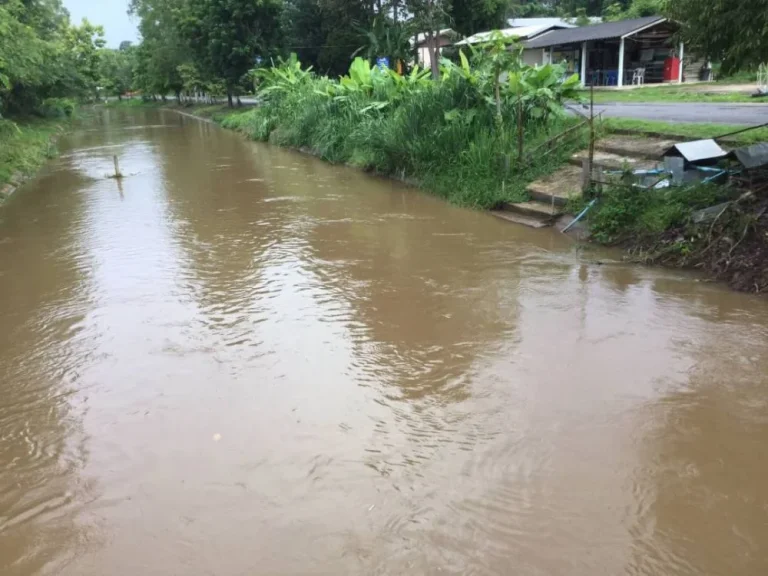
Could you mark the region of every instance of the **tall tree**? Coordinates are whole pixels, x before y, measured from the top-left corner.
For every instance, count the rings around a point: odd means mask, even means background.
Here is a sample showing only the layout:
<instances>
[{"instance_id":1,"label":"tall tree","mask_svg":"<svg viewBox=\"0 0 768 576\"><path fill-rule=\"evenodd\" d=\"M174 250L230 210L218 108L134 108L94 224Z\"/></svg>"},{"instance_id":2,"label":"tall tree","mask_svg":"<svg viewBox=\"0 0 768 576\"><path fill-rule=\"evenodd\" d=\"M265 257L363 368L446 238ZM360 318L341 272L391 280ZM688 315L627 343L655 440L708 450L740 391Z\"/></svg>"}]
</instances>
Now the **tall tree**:
<instances>
[{"instance_id":1,"label":"tall tree","mask_svg":"<svg viewBox=\"0 0 768 576\"><path fill-rule=\"evenodd\" d=\"M70 24L68 14L59 0L1 0L0 5L0 109L4 112L32 112L41 109L41 103L48 98L87 96L92 93L98 78L98 49L104 45L102 29L85 21L76 27Z\"/></svg>"},{"instance_id":2,"label":"tall tree","mask_svg":"<svg viewBox=\"0 0 768 576\"><path fill-rule=\"evenodd\" d=\"M425 37L427 50L429 55L431 72L433 79L438 79L440 75L439 66L439 44L440 30L447 27L450 20L450 7L449 0L408 0L406 6L413 16L414 29L422 31Z\"/></svg>"},{"instance_id":3,"label":"tall tree","mask_svg":"<svg viewBox=\"0 0 768 576\"><path fill-rule=\"evenodd\" d=\"M668 3L668 14L683 24L682 36L696 52L722 62L722 72L729 73L743 69L755 68L760 64L768 61L768 0L708 0L704 2L697 0L675 0Z\"/></svg>"},{"instance_id":4,"label":"tall tree","mask_svg":"<svg viewBox=\"0 0 768 576\"><path fill-rule=\"evenodd\" d=\"M353 52L366 42L365 34L361 31L371 29L374 15L374 3L369 1L353 0L285 0L281 21L284 38L283 47L287 52L296 52L302 62L313 66L322 73L337 76L347 72Z\"/></svg>"},{"instance_id":5,"label":"tall tree","mask_svg":"<svg viewBox=\"0 0 768 576\"><path fill-rule=\"evenodd\" d=\"M450 12L453 29L465 36L469 36L478 32L506 28L506 20L510 7L508 0L452 0Z\"/></svg>"},{"instance_id":6,"label":"tall tree","mask_svg":"<svg viewBox=\"0 0 768 576\"><path fill-rule=\"evenodd\" d=\"M139 29L142 39L141 45L136 49L135 78L137 87L149 94L159 94L163 97L170 92L179 95L184 85L177 68L189 60L189 52L178 30L175 14L182 8L182 0L131 0L128 12L139 17Z\"/></svg>"},{"instance_id":7,"label":"tall tree","mask_svg":"<svg viewBox=\"0 0 768 576\"><path fill-rule=\"evenodd\" d=\"M101 49L99 56L99 85L109 94L118 96L118 99L122 99L122 95L132 88L134 76L134 49L121 49L117 50L107 49Z\"/></svg>"},{"instance_id":8,"label":"tall tree","mask_svg":"<svg viewBox=\"0 0 768 576\"><path fill-rule=\"evenodd\" d=\"M204 74L222 79L226 87L229 104L233 104L233 96L238 90L244 76L254 65L256 57L266 58L275 53L279 40L279 18L281 5L279 0L185 0L176 15L179 28L193 55L195 62Z\"/></svg>"}]
</instances>

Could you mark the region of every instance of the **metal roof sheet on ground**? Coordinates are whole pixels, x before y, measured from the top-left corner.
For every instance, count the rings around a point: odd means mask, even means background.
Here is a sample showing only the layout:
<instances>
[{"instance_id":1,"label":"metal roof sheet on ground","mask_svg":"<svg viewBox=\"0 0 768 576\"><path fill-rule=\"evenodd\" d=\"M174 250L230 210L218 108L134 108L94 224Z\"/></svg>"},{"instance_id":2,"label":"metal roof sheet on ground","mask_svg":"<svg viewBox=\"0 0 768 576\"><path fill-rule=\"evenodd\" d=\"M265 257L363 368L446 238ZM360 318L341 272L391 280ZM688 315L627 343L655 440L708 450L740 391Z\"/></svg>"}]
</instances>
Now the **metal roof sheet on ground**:
<instances>
[{"instance_id":1,"label":"metal roof sheet on ground","mask_svg":"<svg viewBox=\"0 0 768 576\"><path fill-rule=\"evenodd\" d=\"M651 16L642 18L599 24L589 26L551 31L524 43L525 48L540 48L558 45L625 37L633 34L653 25L665 22L666 18L659 16Z\"/></svg>"},{"instance_id":2,"label":"metal roof sheet on ground","mask_svg":"<svg viewBox=\"0 0 768 576\"><path fill-rule=\"evenodd\" d=\"M676 144L665 152L663 156L674 155L676 152L688 161L692 163L723 158L727 156L727 152L720 147L713 139L695 141Z\"/></svg>"},{"instance_id":3,"label":"metal roof sheet on ground","mask_svg":"<svg viewBox=\"0 0 768 576\"><path fill-rule=\"evenodd\" d=\"M732 153L743 166L748 169L755 169L768 165L768 143L759 143L754 145L743 147L732 151Z\"/></svg>"},{"instance_id":4,"label":"metal roof sheet on ground","mask_svg":"<svg viewBox=\"0 0 768 576\"><path fill-rule=\"evenodd\" d=\"M531 38L548 31L557 26L553 25L540 25L538 26L515 27L498 30L504 38L513 38L522 39ZM492 35L494 31L483 32L477 33L455 44L457 46L480 43L488 41Z\"/></svg>"}]
</instances>

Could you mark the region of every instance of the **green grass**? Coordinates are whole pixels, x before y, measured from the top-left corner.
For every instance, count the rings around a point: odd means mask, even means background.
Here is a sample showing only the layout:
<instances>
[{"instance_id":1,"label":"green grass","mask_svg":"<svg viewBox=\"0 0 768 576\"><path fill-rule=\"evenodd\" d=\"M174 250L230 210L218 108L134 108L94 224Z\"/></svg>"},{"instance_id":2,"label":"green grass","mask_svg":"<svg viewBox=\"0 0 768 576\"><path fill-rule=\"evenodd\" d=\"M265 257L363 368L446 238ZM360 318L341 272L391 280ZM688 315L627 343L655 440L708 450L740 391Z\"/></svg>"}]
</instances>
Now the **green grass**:
<instances>
[{"instance_id":1,"label":"green grass","mask_svg":"<svg viewBox=\"0 0 768 576\"><path fill-rule=\"evenodd\" d=\"M669 229L687 225L692 213L696 210L708 207L730 198L734 191L724 187L711 184L685 187L673 187L657 190L645 190L641 191L636 188L622 186L608 187L604 190L599 202L587 217L595 241L606 244L613 244L629 240L635 242L657 237Z\"/></svg>"},{"instance_id":2,"label":"green grass","mask_svg":"<svg viewBox=\"0 0 768 576\"><path fill-rule=\"evenodd\" d=\"M486 118L469 122L446 121L445 110L451 110L453 94L446 90L435 89L414 95L394 112L383 114L365 114L354 108L310 93L278 107L266 106L244 111L235 111L220 120L223 127L238 131L252 139L308 151L329 162L344 164L413 183L455 204L479 208L490 208L506 202L527 200L526 185L532 181L561 167L572 153L586 145L586 133L551 155L528 162L521 168L515 166L517 135L513 125L501 135ZM577 122L574 118L551 119L545 126L528 125L525 134L525 148L530 150L553 135Z\"/></svg>"},{"instance_id":3,"label":"green grass","mask_svg":"<svg viewBox=\"0 0 768 576\"><path fill-rule=\"evenodd\" d=\"M706 86L717 86L713 84L699 84L695 85L672 85L652 86L622 90L611 90L599 89L594 91L595 103L610 103L677 102L688 102L699 103L703 102L722 103L763 103L768 105L768 99L753 99L750 94L741 92L729 92L725 93L708 90ZM589 91L585 90L580 93L585 101L589 101Z\"/></svg>"},{"instance_id":4,"label":"green grass","mask_svg":"<svg viewBox=\"0 0 768 576\"><path fill-rule=\"evenodd\" d=\"M647 134L692 139L717 138L726 134L742 130L748 126L741 125L718 124L708 123L677 123L617 118L603 119L603 126L608 132L615 131L630 131ZM760 128L725 138L722 142L737 145L748 145L760 142L768 141L768 128Z\"/></svg>"},{"instance_id":5,"label":"green grass","mask_svg":"<svg viewBox=\"0 0 768 576\"><path fill-rule=\"evenodd\" d=\"M55 136L62 131L63 127L68 121L64 119L25 119L14 122L6 119L0 121L0 188L6 185L16 175L28 176L32 174L44 164L46 160L54 156L57 151L53 142Z\"/></svg>"}]
</instances>

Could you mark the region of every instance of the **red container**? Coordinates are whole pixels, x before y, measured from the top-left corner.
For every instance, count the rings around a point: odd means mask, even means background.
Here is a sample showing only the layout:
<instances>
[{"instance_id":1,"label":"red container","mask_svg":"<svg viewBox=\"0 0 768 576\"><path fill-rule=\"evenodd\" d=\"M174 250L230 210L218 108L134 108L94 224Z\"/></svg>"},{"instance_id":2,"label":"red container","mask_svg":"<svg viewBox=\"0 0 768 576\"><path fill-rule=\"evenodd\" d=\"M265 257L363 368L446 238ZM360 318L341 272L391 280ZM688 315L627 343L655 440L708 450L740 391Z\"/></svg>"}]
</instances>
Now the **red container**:
<instances>
[{"instance_id":1,"label":"red container","mask_svg":"<svg viewBox=\"0 0 768 576\"><path fill-rule=\"evenodd\" d=\"M678 81L680 72L680 59L676 57L671 57L664 60L664 65L663 78L664 82L669 82Z\"/></svg>"}]
</instances>

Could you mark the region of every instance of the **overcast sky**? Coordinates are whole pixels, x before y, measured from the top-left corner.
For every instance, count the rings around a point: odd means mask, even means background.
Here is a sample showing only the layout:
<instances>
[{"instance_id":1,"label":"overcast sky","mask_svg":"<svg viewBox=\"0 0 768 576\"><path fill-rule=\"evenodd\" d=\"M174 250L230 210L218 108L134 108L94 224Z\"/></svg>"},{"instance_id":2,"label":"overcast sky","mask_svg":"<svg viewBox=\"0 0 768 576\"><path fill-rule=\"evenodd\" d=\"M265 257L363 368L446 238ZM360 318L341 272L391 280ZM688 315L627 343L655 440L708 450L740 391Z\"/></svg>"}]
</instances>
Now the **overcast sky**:
<instances>
[{"instance_id":1,"label":"overcast sky","mask_svg":"<svg viewBox=\"0 0 768 576\"><path fill-rule=\"evenodd\" d=\"M138 33L135 20L127 15L128 0L62 0L68 10L74 23L78 23L85 17L93 24L103 25L105 32L105 36L108 47L117 48L122 40L129 40L136 43L138 39Z\"/></svg>"}]
</instances>

